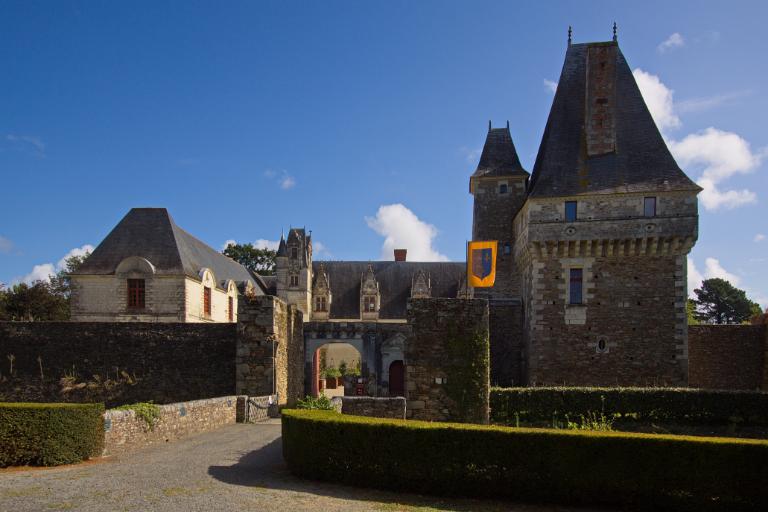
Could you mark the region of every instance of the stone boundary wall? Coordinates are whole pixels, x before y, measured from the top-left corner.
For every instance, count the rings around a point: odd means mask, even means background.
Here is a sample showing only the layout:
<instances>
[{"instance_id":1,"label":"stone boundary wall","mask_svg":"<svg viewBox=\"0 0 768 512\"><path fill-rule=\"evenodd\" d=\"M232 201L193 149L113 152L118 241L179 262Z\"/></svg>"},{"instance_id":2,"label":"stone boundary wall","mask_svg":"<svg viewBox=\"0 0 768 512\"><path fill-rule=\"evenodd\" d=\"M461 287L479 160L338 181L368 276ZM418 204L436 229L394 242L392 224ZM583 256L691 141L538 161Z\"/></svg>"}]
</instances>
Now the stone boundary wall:
<instances>
[{"instance_id":1,"label":"stone boundary wall","mask_svg":"<svg viewBox=\"0 0 768 512\"><path fill-rule=\"evenodd\" d=\"M137 416L134 410L120 410L112 409L105 412L105 442L103 456L116 455L154 444L172 441L194 434L214 430L224 425L236 423L238 396L225 396L221 397L162 405L158 406L160 410L160 417L151 430L143 419Z\"/></svg>"},{"instance_id":2,"label":"stone boundary wall","mask_svg":"<svg viewBox=\"0 0 768 512\"><path fill-rule=\"evenodd\" d=\"M407 319L412 332L405 344L406 390L409 417L416 420L465 422L470 423L489 423L490 366L489 329L489 312L488 301L484 299L470 299L427 298L408 300Z\"/></svg>"},{"instance_id":3,"label":"stone boundary wall","mask_svg":"<svg viewBox=\"0 0 768 512\"><path fill-rule=\"evenodd\" d=\"M402 397L364 397L351 396L347 397L335 397L330 399L335 409L343 414L361 416L381 418L400 419L406 419L406 399Z\"/></svg>"},{"instance_id":4,"label":"stone boundary wall","mask_svg":"<svg viewBox=\"0 0 768 512\"><path fill-rule=\"evenodd\" d=\"M688 327L689 369L689 387L719 389L739 389L754 390L759 389L768 390L768 376L766 372L768 344L768 325L693 325Z\"/></svg>"}]
</instances>

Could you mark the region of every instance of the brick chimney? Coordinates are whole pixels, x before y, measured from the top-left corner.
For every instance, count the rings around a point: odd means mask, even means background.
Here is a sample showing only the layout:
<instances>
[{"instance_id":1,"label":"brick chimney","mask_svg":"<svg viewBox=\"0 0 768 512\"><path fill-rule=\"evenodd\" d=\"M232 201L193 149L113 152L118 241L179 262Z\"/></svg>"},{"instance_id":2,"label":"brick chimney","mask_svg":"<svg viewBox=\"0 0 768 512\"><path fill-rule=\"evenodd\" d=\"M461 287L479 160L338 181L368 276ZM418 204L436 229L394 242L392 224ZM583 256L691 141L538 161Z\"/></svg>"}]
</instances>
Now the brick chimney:
<instances>
[{"instance_id":1,"label":"brick chimney","mask_svg":"<svg viewBox=\"0 0 768 512\"><path fill-rule=\"evenodd\" d=\"M394 260L397 262L404 262L406 261L407 249L394 249Z\"/></svg>"}]
</instances>

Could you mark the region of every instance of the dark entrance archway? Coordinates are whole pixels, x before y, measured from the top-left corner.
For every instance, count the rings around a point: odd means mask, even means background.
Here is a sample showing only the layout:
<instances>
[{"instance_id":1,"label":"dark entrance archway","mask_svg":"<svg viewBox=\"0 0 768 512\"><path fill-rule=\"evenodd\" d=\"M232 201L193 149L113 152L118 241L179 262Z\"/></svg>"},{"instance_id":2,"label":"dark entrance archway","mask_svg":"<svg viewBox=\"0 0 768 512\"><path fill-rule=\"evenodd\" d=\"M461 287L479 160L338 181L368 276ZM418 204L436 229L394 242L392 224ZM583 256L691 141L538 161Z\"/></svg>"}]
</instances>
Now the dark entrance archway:
<instances>
[{"instance_id":1,"label":"dark entrance archway","mask_svg":"<svg viewBox=\"0 0 768 512\"><path fill-rule=\"evenodd\" d=\"M389 369L389 396L393 397L398 396L405 396L405 377L404 364L402 360L396 360L391 363Z\"/></svg>"}]
</instances>

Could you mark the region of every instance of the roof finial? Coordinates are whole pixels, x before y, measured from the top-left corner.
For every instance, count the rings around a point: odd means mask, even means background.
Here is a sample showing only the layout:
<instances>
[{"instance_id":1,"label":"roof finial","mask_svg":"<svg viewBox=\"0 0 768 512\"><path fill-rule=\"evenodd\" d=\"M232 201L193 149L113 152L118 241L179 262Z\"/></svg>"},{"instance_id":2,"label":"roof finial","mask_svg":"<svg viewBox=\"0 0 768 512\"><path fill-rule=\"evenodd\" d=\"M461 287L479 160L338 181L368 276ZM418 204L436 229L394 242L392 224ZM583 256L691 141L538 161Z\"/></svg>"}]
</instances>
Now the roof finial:
<instances>
[{"instance_id":1,"label":"roof finial","mask_svg":"<svg viewBox=\"0 0 768 512\"><path fill-rule=\"evenodd\" d=\"M507 120L507 130L509 131L510 126L509 125L509 120Z\"/></svg>"},{"instance_id":2,"label":"roof finial","mask_svg":"<svg viewBox=\"0 0 768 512\"><path fill-rule=\"evenodd\" d=\"M617 25L615 21L614 20L613 27L613 41L616 42L617 42Z\"/></svg>"},{"instance_id":3,"label":"roof finial","mask_svg":"<svg viewBox=\"0 0 768 512\"><path fill-rule=\"evenodd\" d=\"M489 120L488 128L489 132L490 132L492 128L491 125L491 120Z\"/></svg>"},{"instance_id":4,"label":"roof finial","mask_svg":"<svg viewBox=\"0 0 768 512\"><path fill-rule=\"evenodd\" d=\"M568 31L568 46L571 46L572 38L572 28L569 24Z\"/></svg>"}]
</instances>

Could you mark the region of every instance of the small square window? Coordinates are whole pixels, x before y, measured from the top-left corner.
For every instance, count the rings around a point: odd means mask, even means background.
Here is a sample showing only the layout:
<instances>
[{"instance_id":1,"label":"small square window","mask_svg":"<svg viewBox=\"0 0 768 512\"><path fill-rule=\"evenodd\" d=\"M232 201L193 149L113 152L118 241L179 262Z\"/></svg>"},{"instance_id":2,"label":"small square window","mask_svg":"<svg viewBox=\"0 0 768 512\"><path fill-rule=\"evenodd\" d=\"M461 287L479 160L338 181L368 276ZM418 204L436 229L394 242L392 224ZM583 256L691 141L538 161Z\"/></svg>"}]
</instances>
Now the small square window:
<instances>
[{"instance_id":1,"label":"small square window","mask_svg":"<svg viewBox=\"0 0 768 512\"><path fill-rule=\"evenodd\" d=\"M505 242L503 247L503 251L505 255L507 255L511 254L511 245L509 242Z\"/></svg>"},{"instance_id":2,"label":"small square window","mask_svg":"<svg viewBox=\"0 0 768 512\"><path fill-rule=\"evenodd\" d=\"M507 194L508 192L508 184L506 183L501 183L499 186L499 193L502 194Z\"/></svg>"},{"instance_id":3,"label":"small square window","mask_svg":"<svg viewBox=\"0 0 768 512\"><path fill-rule=\"evenodd\" d=\"M582 304L583 300L582 294L583 286L583 270L580 268L571 268L569 278L569 304Z\"/></svg>"},{"instance_id":4,"label":"small square window","mask_svg":"<svg viewBox=\"0 0 768 512\"><path fill-rule=\"evenodd\" d=\"M295 287L295 286L299 286L299 276L297 275L291 275L290 278L290 286Z\"/></svg>"},{"instance_id":5,"label":"small square window","mask_svg":"<svg viewBox=\"0 0 768 512\"><path fill-rule=\"evenodd\" d=\"M644 197L644 217L656 217L656 197Z\"/></svg>"},{"instance_id":6,"label":"small square window","mask_svg":"<svg viewBox=\"0 0 768 512\"><path fill-rule=\"evenodd\" d=\"M577 219L577 201L565 201L565 218L566 222L575 222Z\"/></svg>"}]
</instances>

